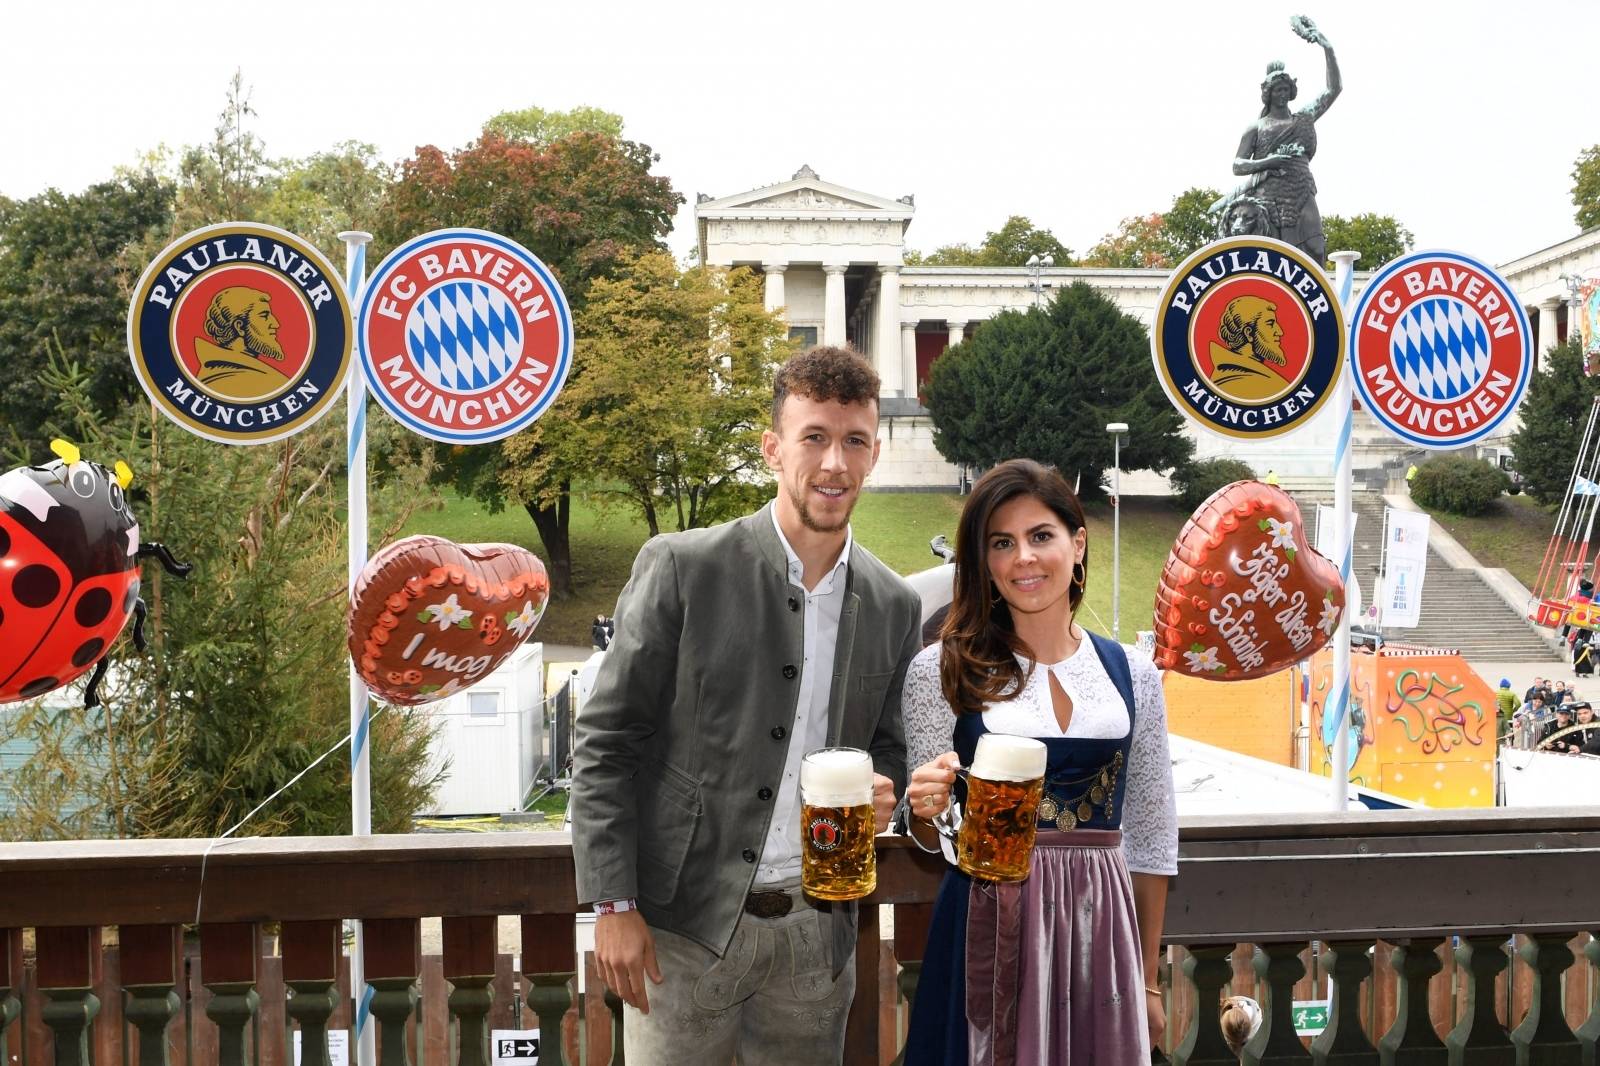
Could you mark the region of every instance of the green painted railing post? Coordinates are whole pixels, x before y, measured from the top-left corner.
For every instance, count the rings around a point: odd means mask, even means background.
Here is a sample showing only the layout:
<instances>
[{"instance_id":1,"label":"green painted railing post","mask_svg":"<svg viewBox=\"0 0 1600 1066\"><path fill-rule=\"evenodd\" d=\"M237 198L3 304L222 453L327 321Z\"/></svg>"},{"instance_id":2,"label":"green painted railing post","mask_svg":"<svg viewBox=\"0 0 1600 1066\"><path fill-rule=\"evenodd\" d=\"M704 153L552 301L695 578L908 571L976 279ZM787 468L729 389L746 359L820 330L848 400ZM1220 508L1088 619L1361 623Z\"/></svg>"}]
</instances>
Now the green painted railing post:
<instances>
[{"instance_id":1,"label":"green painted railing post","mask_svg":"<svg viewBox=\"0 0 1600 1066\"><path fill-rule=\"evenodd\" d=\"M1516 1050L1505 1027L1499 1020L1495 1006L1496 978L1508 965L1504 936L1466 936L1456 952L1457 964L1468 973L1468 984L1465 1014L1446 1039L1450 1066L1515 1066Z\"/></svg>"},{"instance_id":2,"label":"green painted railing post","mask_svg":"<svg viewBox=\"0 0 1600 1066\"><path fill-rule=\"evenodd\" d=\"M1400 977L1395 1020L1380 1042L1379 1053L1381 1066L1447 1066L1449 1050L1438 1036L1431 1021L1429 994L1429 984L1432 977L1441 971L1443 964L1436 952L1443 938L1420 938L1398 941L1391 955L1391 965Z\"/></svg>"},{"instance_id":3,"label":"green painted railing post","mask_svg":"<svg viewBox=\"0 0 1600 1066\"><path fill-rule=\"evenodd\" d=\"M1597 1066L1597 1042L1600 1042L1600 999L1595 999L1588 1016L1575 1033L1580 1043L1583 1066ZM1591 988L1600 976L1600 931L1591 930L1591 940L1584 946L1584 954L1590 965L1590 976Z\"/></svg>"},{"instance_id":4,"label":"green painted railing post","mask_svg":"<svg viewBox=\"0 0 1600 1066\"><path fill-rule=\"evenodd\" d=\"M1312 1041L1312 1059L1320 1066L1379 1066L1379 1053L1362 1028L1360 1012L1361 986L1373 969L1369 953L1374 947L1374 940L1332 941L1328 945L1333 958L1329 968L1334 987L1328 1027Z\"/></svg>"},{"instance_id":5,"label":"green painted railing post","mask_svg":"<svg viewBox=\"0 0 1600 1066\"><path fill-rule=\"evenodd\" d=\"M1230 959L1235 945L1188 946L1182 965L1183 972L1195 989L1196 1005L1193 1017L1181 1043L1175 1048L1172 1061L1177 1066L1209 1066L1213 1064L1235 1064L1239 1059L1229 1048L1222 1033L1220 1022L1221 992L1234 975Z\"/></svg>"},{"instance_id":6,"label":"green painted railing post","mask_svg":"<svg viewBox=\"0 0 1600 1066\"><path fill-rule=\"evenodd\" d=\"M1256 972L1268 985L1261 1030L1246 1046L1241 1057L1246 1064L1304 1063L1311 1061L1311 1055L1296 1033L1293 1016L1294 985L1306 974L1305 965L1299 955L1307 948L1304 942L1259 944L1253 963Z\"/></svg>"},{"instance_id":7,"label":"green painted railing post","mask_svg":"<svg viewBox=\"0 0 1600 1066\"><path fill-rule=\"evenodd\" d=\"M1565 933L1545 934L1531 934L1520 953L1534 972L1534 989L1528 1012L1512 1034L1518 1066L1581 1066L1582 1049L1565 1016L1562 977L1575 960Z\"/></svg>"},{"instance_id":8,"label":"green painted railing post","mask_svg":"<svg viewBox=\"0 0 1600 1066\"><path fill-rule=\"evenodd\" d=\"M206 1005L205 1013L219 1028L218 1066L246 1066L250 1061L249 1047L246 1042L246 1029L255 1018L259 1008L259 999L255 989L257 943L254 925L250 923L212 923L201 925L201 979L213 998Z\"/></svg>"}]
</instances>

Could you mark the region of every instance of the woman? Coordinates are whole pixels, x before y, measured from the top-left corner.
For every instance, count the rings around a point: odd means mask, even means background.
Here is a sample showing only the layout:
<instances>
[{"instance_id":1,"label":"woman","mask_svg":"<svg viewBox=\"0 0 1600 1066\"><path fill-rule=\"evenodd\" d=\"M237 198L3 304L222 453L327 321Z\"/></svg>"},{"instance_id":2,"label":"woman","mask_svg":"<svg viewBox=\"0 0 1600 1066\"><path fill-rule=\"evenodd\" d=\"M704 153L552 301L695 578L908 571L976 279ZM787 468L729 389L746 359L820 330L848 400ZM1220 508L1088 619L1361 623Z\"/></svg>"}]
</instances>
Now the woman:
<instances>
[{"instance_id":1,"label":"woman","mask_svg":"<svg viewBox=\"0 0 1600 1066\"><path fill-rule=\"evenodd\" d=\"M1087 537L1082 508L1060 475L1030 460L1012 460L981 477L966 503L958 528L955 595L939 643L922 650L908 669L902 702L912 776L907 795L911 832L926 847L939 840L930 822L965 795L955 768L971 762L979 736L988 730L1038 737L1047 745L1049 762L1029 878L1018 885L994 885L950 868L938 895L905 1051L906 1066L1013 1063L1028 1066L1144 1064L1164 1024L1156 976L1168 876L1176 874L1176 817L1160 677L1149 659L1083 630L1074 620L1087 579Z\"/></svg>"}]
</instances>

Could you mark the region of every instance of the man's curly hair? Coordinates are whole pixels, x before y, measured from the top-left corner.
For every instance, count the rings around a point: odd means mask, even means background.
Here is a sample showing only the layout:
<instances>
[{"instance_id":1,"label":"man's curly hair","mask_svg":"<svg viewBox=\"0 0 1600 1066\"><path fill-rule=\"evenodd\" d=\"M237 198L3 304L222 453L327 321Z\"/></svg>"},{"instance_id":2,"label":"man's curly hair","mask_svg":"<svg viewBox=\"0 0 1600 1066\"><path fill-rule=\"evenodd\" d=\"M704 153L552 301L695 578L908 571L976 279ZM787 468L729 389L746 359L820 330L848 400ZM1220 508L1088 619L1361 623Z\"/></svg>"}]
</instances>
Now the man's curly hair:
<instances>
[{"instance_id":1,"label":"man's curly hair","mask_svg":"<svg viewBox=\"0 0 1600 1066\"><path fill-rule=\"evenodd\" d=\"M851 348L836 346L815 346L792 357L779 368L775 376L772 410L772 429L778 429L782 406L788 395L795 394L816 401L834 401L844 404L867 403L877 404L880 390L880 378L863 356Z\"/></svg>"}]
</instances>

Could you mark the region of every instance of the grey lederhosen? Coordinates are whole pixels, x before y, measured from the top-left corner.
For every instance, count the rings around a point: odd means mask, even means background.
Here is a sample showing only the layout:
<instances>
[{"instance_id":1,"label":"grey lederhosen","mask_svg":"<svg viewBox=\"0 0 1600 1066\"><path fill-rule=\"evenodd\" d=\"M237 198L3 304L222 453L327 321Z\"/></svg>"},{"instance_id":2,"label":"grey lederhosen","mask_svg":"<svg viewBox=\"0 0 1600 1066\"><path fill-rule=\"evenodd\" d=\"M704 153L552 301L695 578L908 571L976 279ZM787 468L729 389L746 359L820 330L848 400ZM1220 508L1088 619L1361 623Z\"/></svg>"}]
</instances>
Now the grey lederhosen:
<instances>
[{"instance_id":1,"label":"grey lederhosen","mask_svg":"<svg viewBox=\"0 0 1600 1066\"><path fill-rule=\"evenodd\" d=\"M724 1066L736 1058L740 1066L837 1066L842 1059L846 1022L855 987L854 962L845 966L836 982L832 977L826 937L829 926L826 916L805 902L796 883L779 885L793 900L791 912L779 918L762 918L742 913L725 956L721 958L694 941L662 929L652 929L657 961L664 980L659 986L645 979L651 1012L647 1016L631 1006L625 1006L625 1052L631 1066L673 1066L708 1063Z\"/></svg>"}]
</instances>

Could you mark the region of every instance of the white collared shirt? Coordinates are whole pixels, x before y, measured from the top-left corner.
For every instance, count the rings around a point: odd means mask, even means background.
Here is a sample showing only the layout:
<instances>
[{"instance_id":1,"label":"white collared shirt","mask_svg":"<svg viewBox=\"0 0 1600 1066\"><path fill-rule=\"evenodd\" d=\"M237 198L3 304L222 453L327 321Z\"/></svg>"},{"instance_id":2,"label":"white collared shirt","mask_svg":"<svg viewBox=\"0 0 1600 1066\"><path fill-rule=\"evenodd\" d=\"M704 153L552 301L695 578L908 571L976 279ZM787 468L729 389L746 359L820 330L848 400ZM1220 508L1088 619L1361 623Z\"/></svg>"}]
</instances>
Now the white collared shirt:
<instances>
[{"instance_id":1,"label":"white collared shirt","mask_svg":"<svg viewBox=\"0 0 1600 1066\"><path fill-rule=\"evenodd\" d=\"M827 746L828 710L839 627L845 596L846 577L853 539L849 527L838 559L830 571L819 580L814 591L804 589L804 568L778 523L775 503L767 508L787 559L789 580L803 598L804 644L795 717L791 725L782 778L776 791L773 815L755 878L756 885L768 885L799 877L801 868L801 842L799 780L800 762L806 753Z\"/></svg>"}]
</instances>

